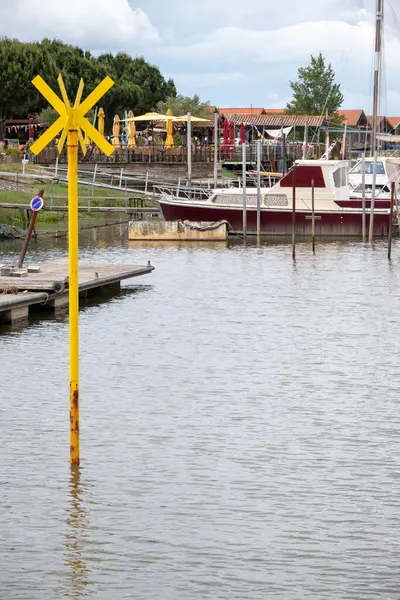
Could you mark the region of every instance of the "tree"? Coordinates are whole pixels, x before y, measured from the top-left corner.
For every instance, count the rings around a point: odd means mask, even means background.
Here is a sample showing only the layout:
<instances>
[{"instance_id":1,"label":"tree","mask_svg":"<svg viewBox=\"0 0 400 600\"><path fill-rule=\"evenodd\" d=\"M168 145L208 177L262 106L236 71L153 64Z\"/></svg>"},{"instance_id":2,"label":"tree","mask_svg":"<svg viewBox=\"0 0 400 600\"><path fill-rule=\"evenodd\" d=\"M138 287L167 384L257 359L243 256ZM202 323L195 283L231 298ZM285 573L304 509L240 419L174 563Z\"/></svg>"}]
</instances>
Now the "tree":
<instances>
[{"instance_id":1,"label":"tree","mask_svg":"<svg viewBox=\"0 0 400 600\"><path fill-rule=\"evenodd\" d=\"M39 113L48 107L48 103L38 91L30 83L37 74L42 75L50 87L58 93L57 77L61 72L71 103L74 100L81 76L85 83L84 98L107 74L116 82L100 103L106 111L106 127L109 127L115 114L131 109L137 114L154 110L159 102L176 95L176 89L173 81L165 79L157 67L146 62L143 57L133 58L122 52L115 55L108 53L96 58L89 52L57 40L44 39L40 42L27 43L0 37L0 139L4 134L4 120L12 118L27 118L28 114ZM45 123L51 119L52 113L47 111L41 117Z\"/></svg>"},{"instance_id":2,"label":"tree","mask_svg":"<svg viewBox=\"0 0 400 600\"><path fill-rule=\"evenodd\" d=\"M287 104L286 111L289 114L326 115L335 116L336 111L339 109L343 102L343 96L340 88L340 84L335 83L335 74L330 63L326 66L324 58L321 53L316 57L311 56L311 61L308 67L298 68L298 80L290 83L293 93L293 100Z\"/></svg>"},{"instance_id":3,"label":"tree","mask_svg":"<svg viewBox=\"0 0 400 600\"><path fill-rule=\"evenodd\" d=\"M170 96L164 101L160 101L157 105L157 111L165 114L170 107L174 116L179 116L186 115L189 111L194 116L202 118L211 119L211 108L209 102L201 102L198 95L194 95L193 98L180 95Z\"/></svg>"},{"instance_id":4,"label":"tree","mask_svg":"<svg viewBox=\"0 0 400 600\"><path fill-rule=\"evenodd\" d=\"M166 81L157 67L146 62L143 57L132 59L128 54L121 52L114 55L107 53L99 56L98 63L104 68L106 73L114 80L115 84L108 94L104 97L103 106L108 117L131 108L137 115L154 110L160 100L164 100L169 93L177 93L172 80Z\"/></svg>"}]
</instances>

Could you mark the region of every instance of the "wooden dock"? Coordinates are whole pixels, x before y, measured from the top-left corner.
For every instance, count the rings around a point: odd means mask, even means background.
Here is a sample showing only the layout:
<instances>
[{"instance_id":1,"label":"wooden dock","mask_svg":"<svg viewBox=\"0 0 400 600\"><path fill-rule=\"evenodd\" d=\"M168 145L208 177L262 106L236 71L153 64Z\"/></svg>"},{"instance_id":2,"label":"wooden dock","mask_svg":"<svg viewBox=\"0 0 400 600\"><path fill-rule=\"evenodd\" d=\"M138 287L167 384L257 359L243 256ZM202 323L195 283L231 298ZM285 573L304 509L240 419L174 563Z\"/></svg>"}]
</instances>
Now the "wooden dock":
<instances>
[{"instance_id":1,"label":"wooden dock","mask_svg":"<svg viewBox=\"0 0 400 600\"><path fill-rule=\"evenodd\" d=\"M91 206L78 206L78 212L87 213L123 213L131 215L134 214L153 214L160 215L160 210L157 206L153 207L123 206L99 206L93 205ZM30 208L29 204L23 203L14 203L0 202L0 209L22 209L29 210ZM40 210L44 211L55 212L61 212L65 213L68 212L68 205L46 205Z\"/></svg>"},{"instance_id":2,"label":"wooden dock","mask_svg":"<svg viewBox=\"0 0 400 600\"><path fill-rule=\"evenodd\" d=\"M40 306L45 310L54 310L68 306L68 259L43 263L39 264L40 272L30 272L21 276L0 276L0 323L11 323L28 319L31 308ZM110 292L117 292L120 288L120 281L151 273L155 268L149 263L145 266L117 264L93 261L79 261L79 290L81 299L87 297L88 293L99 294L106 290Z\"/></svg>"}]
</instances>

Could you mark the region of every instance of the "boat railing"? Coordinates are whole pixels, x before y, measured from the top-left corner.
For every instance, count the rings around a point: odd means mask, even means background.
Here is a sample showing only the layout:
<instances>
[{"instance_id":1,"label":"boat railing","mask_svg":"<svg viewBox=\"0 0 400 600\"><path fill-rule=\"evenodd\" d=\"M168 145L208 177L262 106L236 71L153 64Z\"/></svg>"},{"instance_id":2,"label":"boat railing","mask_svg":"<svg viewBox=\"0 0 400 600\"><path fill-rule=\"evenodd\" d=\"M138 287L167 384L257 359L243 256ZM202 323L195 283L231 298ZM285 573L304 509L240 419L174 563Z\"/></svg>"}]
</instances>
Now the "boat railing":
<instances>
[{"instance_id":1,"label":"boat railing","mask_svg":"<svg viewBox=\"0 0 400 600\"><path fill-rule=\"evenodd\" d=\"M200 187L191 187L175 185L171 185L165 186L155 186L155 190L158 195L176 199L183 200L190 202L195 202L201 200L206 200L213 195L213 191L214 190Z\"/></svg>"}]
</instances>

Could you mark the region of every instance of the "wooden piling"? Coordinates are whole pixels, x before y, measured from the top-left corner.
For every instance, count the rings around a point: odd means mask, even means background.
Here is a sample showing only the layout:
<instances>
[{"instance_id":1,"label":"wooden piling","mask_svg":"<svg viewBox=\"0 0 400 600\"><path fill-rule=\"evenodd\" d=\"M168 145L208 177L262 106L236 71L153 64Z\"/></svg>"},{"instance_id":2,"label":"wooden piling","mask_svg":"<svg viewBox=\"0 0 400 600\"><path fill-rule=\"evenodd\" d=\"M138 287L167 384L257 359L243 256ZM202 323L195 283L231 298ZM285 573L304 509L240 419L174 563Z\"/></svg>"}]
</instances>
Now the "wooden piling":
<instances>
[{"instance_id":1,"label":"wooden piling","mask_svg":"<svg viewBox=\"0 0 400 600\"><path fill-rule=\"evenodd\" d=\"M294 261L296 257L296 236L295 232L296 226L296 164L294 161L293 168L293 177L292 200L292 257Z\"/></svg>"},{"instance_id":2,"label":"wooden piling","mask_svg":"<svg viewBox=\"0 0 400 600\"><path fill-rule=\"evenodd\" d=\"M395 192L395 184L393 181L391 184L390 209L389 221L388 240L388 259L391 260L392 235L393 223L393 211Z\"/></svg>"},{"instance_id":3,"label":"wooden piling","mask_svg":"<svg viewBox=\"0 0 400 600\"><path fill-rule=\"evenodd\" d=\"M242 145L242 176L243 180L242 184L243 192L243 233L244 239L246 238L247 226L247 200L246 195L247 191L246 170L246 162L247 158L246 153L246 145L244 142Z\"/></svg>"},{"instance_id":4,"label":"wooden piling","mask_svg":"<svg viewBox=\"0 0 400 600\"><path fill-rule=\"evenodd\" d=\"M218 132L219 115L217 109L215 109L214 114L214 163L213 182L214 188L217 188L218 182L218 150L219 130Z\"/></svg>"},{"instance_id":5,"label":"wooden piling","mask_svg":"<svg viewBox=\"0 0 400 600\"><path fill-rule=\"evenodd\" d=\"M257 199L257 214L256 229L258 243L260 241L261 221L261 141L257 139Z\"/></svg>"},{"instance_id":6,"label":"wooden piling","mask_svg":"<svg viewBox=\"0 0 400 600\"><path fill-rule=\"evenodd\" d=\"M187 114L187 177L188 187L191 187L192 175L192 133L191 114L189 111Z\"/></svg>"},{"instance_id":7,"label":"wooden piling","mask_svg":"<svg viewBox=\"0 0 400 600\"><path fill-rule=\"evenodd\" d=\"M312 195L312 249L314 255L315 253L315 185L314 180L311 181Z\"/></svg>"},{"instance_id":8,"label":"wooden piling","mask_svg":"<svg viewBox=\"0 0 400 600\"><path fill-rule=\"evenodd\" d=\"M362 239L365 243L366 239L366 208L365 187L365 174L366 176L365 170L366 166L365 161L365 152L363 152L362 155L361 167L362 169Z\"/></svg>"}]
</instances>

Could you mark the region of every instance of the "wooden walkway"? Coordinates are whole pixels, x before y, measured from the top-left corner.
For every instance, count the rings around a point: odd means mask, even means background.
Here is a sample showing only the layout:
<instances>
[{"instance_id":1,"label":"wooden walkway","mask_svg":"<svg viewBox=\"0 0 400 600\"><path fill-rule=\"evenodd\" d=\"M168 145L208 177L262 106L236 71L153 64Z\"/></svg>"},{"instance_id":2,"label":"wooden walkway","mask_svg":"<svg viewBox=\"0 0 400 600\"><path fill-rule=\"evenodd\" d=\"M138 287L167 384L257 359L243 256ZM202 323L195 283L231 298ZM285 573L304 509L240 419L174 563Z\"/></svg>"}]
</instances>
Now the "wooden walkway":
<instances>
[{"instance_id":1,"label":"wooden walkway","mask_svg":"<svg viewBox=\"0 0 400 600\"><path fill-rule=\"evenodd\" d=\"M38 305L45 309L56 309L68 306L68 259L57 261L53 261L40 264L40 273L29 273L23 277L0 276L0 323L12 323L27 319L31 308ZM79 261L79 291L82 298L86 297L89 292L96 294L107 290L111 292L119 290L121 281L150 273L155 269L149 262L147 266L117 264L92 261Z\"/></svg>"},{"instance_id":2,"label":"wooden walkway","mask_svg":"<svg viewBox=\"0 0 400 600\"><path fill-rule=\"evenodd\" d=\"M160 210L157 206L152 208L150 207L126 206L113 206L109 207L101 206L78 206L78 212L87 213L105 213L144 214L148 213L151 214L159 214ZM29 204L23 203L14 203L0 202L0 208L15 209L30 209ZM51 212L68 212L68 206L64 205L58 206L45 205L41 210Z\"/></svg>"}]
</instances>

